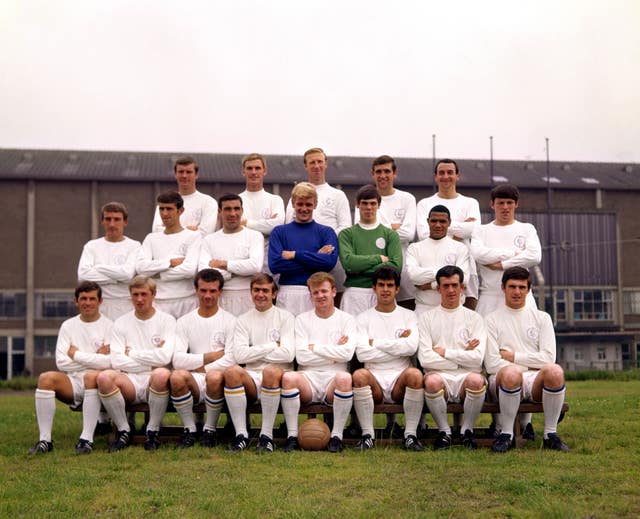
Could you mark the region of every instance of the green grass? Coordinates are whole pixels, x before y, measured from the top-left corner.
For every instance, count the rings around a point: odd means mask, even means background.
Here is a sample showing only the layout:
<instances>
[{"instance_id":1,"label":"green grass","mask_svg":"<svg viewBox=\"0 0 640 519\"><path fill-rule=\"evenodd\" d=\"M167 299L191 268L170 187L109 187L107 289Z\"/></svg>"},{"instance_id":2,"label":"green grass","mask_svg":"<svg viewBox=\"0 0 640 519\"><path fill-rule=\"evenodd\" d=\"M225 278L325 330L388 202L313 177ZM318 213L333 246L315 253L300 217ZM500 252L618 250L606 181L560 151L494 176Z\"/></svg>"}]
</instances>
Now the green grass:
<instances>
[{"instance_id":1,"label":"green grass","mask_svg":"<svg viewBox=\"0 0 640 519\"><path fill-rule=\"evenodd\" d=\"M59 405L54 426L55 451L45 456L29 457L25 451L38 439L32 393L5 393L0 396L0 517L9 517L253 517L531 517L636 517L640 515L640 380L627 381L577 381L568 383L567 400L571 408L558 431L573 450L568 454L540 450L539 442L498 456L485 449L470 453L458 447L446 452L405 453L399 446L379 447L368 453L346 452L340 454L297 452L288 455L278 451L268 456L256 456L252 451L234 455L226 453L223 446L209 451L198 447L183 452L167 446L152 454L137 446L113 455L106 453L106 438L97 438L94 454L77 457L72 450L81 427L81 416ZM536 431L542 431L542 416L534 417Z\"/></svg>"}]
</instances>

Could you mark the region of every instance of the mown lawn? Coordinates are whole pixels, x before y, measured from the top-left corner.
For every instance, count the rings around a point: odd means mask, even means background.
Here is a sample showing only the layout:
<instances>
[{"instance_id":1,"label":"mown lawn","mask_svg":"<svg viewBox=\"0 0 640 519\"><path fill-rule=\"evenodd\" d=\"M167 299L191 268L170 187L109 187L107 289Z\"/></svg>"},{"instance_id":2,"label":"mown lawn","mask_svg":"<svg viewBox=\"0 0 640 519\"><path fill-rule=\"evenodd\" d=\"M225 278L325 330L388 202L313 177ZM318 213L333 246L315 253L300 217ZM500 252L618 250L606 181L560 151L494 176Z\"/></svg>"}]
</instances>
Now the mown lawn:
<instances>
[{"instance_id":1,"label":"mown lawn","mask_svg":"<svg viewBox=\"0 0 640 519\"><path fill-rule=\"evenodd\" d=\"M223 446L209 451L198 447L183 452L168 446L152 454L137 446L116 454L106 454L106 438L98 437L93 455L77 457L72 450L81 427L81 416L59 405L54 426L55 451L45 456L29 457L25 453L38 437L32 394L3 392L0 396L0 517L349 517L605 517L639 517L640 509L640 381L569 381L567 399L571 410L560 426L560 434L573 450L568 454L540 450L540 441L502 455L493 455L487 448L471 453L458 447L446 452L406 453L399 446L381 447L365 454L351 451L339 454L299 452L287 455L279 451L269 456L256 456L252 450L238 455L228 454ZM535 416L536 431L542 431L542 417Z\"/></svg>"}]
</instances>

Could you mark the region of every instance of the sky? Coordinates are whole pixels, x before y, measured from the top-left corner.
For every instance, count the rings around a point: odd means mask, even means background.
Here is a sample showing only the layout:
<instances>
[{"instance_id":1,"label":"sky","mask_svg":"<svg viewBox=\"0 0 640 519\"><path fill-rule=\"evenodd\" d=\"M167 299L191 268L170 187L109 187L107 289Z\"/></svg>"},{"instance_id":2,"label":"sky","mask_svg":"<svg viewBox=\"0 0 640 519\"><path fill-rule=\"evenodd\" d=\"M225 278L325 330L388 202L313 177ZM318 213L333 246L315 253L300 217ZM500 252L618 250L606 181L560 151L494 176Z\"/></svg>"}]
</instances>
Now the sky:
<instances>
[{"instance_id":1,"label":"sky","mask_svg":"<svg viewBox=\"0 0 640 519\"><path fill-rule=\"evenodd\" d=\"M295 154L319 145L330 155L363 156L432 157L433 134L438 157L481 159L490 156L489 139L492 135L494 159L545 160L545 138L549 138L550 160L640 163L640 0L488 0L480 1L278 0L191 1L147 0L72 1L6 0L0 3L0 147L128 151Z\"/></svg>"}]
</instances>

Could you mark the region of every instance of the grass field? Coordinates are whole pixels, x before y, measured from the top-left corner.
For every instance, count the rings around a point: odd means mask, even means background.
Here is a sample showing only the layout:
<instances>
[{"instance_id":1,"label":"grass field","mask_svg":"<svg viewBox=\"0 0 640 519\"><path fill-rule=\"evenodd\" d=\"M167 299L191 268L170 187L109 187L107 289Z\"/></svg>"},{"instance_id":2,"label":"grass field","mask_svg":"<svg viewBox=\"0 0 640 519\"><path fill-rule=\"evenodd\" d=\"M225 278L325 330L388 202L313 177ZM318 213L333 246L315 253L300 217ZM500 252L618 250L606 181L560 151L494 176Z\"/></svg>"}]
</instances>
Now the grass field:
<instances>
[{"instance_id":1,"label":"grass field","mask_svg":"<svg viewBox=\"0 0 640 519\"><path fill-rule=\"evenodd\" d=\"M226 453L223 446L209 451L198 447L184 451L167 446L151 454L136 446L116 454L106 454L106 438L97 438L95 452L89 456L75 456L73 448L81 427L81 416L59 405L54 428L55 451L44 456L30 457L25 452L38 439L32 392L0 393L0 517L315 517L559 517L640 517L640 381L569 381L567 395L570 411L558 430L572 449L569 454L542 451L538 441L503 455L494 455L486 448L472 453L458 447L446 452L405 453L400 446L379 447L369 453L346 452L339 454L299 452L256 457L253 450L235 455ZM542 417L535 416L536 431L542 432Z\"/></svg>"}]
</instances>

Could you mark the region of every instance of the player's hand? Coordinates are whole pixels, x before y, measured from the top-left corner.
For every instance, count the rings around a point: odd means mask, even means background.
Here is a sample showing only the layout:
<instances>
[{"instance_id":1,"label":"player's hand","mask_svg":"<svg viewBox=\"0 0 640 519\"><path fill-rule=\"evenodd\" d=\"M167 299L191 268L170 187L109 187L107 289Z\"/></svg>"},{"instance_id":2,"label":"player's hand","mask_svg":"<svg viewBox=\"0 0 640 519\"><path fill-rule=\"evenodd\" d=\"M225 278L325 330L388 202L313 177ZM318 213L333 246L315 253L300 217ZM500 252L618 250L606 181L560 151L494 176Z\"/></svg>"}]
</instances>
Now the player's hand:
<instances>
[{"instance_id":1,"label":"player's hand","mask_svg":"<svg viewBox=\"0 0 640 519\"><path fill-rule=\"evenodd\" d=\"M374 340L373 338L369 338L368 341L369 345L372 346L373 346L373 342Z\"/></svg>"},{"instance_id":2,"label":"player's hand","mask_svg":"<svg viewBox=\"0 0 640 519\"><path fill-rule=\"evenodd\" d=\"M125 355L128 356L129 356L129 354L131 350L132 349L128 346L126 346L124 352Z\"/></svg>"},{"instance_id":3,"label":"player's hand","mask_svg":"<svg viewBox=\"0 0 640 519\"><path fill-rule=\"evenodd\" d=\"M180 265L184 262L185 258L183 257L180 257L176 258L172 258L170 261L170 267L172 268L176 267Z\"/></svg>"},{"instance_id":4,"label":"player's hand","mask_svg":"<svg viewBox=\"0 0 640 519\"><path fill-rule=\"evenodd\" d=\"M227 268L227 261L225 260L213 259L209 262L209 266L212 268L218 269L222 269L226 270Z\"/></svg>"},{"instance_id":5,"label":"player's hand","mask_svg":"<svg viewBox=\"0 0 640 519\"><path fill-rule=\"evenodd\" d=\"M410 329L406 329L398 336L401 338L406 338L410 336L411 332L411 330Z\"/></svg>"},{"instance_id":6,"label":"player's hand","mask_svg":"<svg viewBox=\"0 0 640 519\"><path fill-rule=\"evenodd\" d=\"M247 223L247 219L241 219L240 225L246 227L248 222Z\"/></svg>"},{"instance_id":7,"label":"player's hand","mask_svg":"<svg viewBox=\"0 0 640 519\"><path fill-rule=\"evenodd\" d=\"M333 245L327 244L320 248L317 252L320 254L332 254L335 248Z\"/></svg>"},{"instance_id":8,"label":"player's hand","mask_svg":"<svg viewBox=\"0 0 640 519\"><path fill-rule=\"evenodd\" d=\"M499 350L501 358L510 362L514 362L515 355L514 352L508 350L502 349Z\"/></svg>"},{"instance_id":9,"label":"player's hand","mask_svg":"<svg viewBox=\"0 0 640 519\"><path fill-rule=\"evenodd\" d=\"M189 225L187 226L186 227L186 228L193 231L197 231L198 229L198 225Z\"/></svg>"},{"instance_id":10,"label":"player's hand","mask_svg":"<svg viewBox=\"0 0 640 519\"><path fill-rule=\"evenodd\" d=\"M384 255L380 255L381 261L383 263L385 263L389 261L389 258L388 257Z\"/></svg>"},{"instance_id":11,"label":"player's hand","mask_svg":"<svg viewBox=\"0 0 640 519\"><path fill-rule=\"evenodd\" d=\"M295 257L295 251L289 251L283 250L281 255L283 259L289 260L293 260Z\"/></svg>"},{"instance_id":12,"label":"player's hand","mask_svg":"<svg viewBox=\"0 0 640 519\"><path fill-rule=\"evenodd\" d=\"M475 349L480 343L481 342L477 339L470 339L467 343L465 350L469 351Z\"/></svg>"},{"instance_id":13,"label":"player's hand","mask_svg":"<svg viewBox=\"0 0 640 519\"><path fill-rule=\"evenodd\" d=\"M428 282L421 285L414 285L420 290L431 290L431 284L432 283Z\"/></svg>"},{"instance_id":14,"label":"player's hand","mask_svg":"<svg viewBox=\"0 0 640 519\"><path fill-rule=\"evenodd\" d=\"M392 223L391 225L391 229L395 231L396 231L400 228L402 224L400 223Z\"/></svg>"},{"instance_id":15,"label":"player's hand","mask_svg":"<svg viewBox=\"0 0 640 519\"><path fill-rule=\"evenodd\" d=\"M339 345L343 345L347 343L349 339L349 337L345 335L344 335L338 340L337 344Z\"/></svg>"},{"instance_id":16,"label":"player's hand","mask_svg":"<svg viewBox=\"0 0 640 519\"><path fill-rule=\"evenodd\" d=\"M503 270L502 262L500 261L499 261L485 265L488 268L492 270L500 271Z\"/></svg>"},{"instance_id":17,"label":"player's hand","mask_svg":"<svg viewBox=\"0 0 640 519\"><path fill-rule=\"evenodd\" d=\"M470 218L465 219L464 222L472 222L476 221L476 218L472 217L468 217Z\"/></svg>"},{"instance_id":18,"label":"player's hand","mask_svg":"<svg viewBox=\"0 0 640 519\"><path fill-rule=\"evenodd\" d=\"M444 347L440 346L435 346L434 348L433 346L433 351L437 353L439 355L444 358L446 349Z\"/></svg>"},{"instance_id":19,"label":"player's hand","mask_svg":"<svg viewBox=\"0 0 640 519\"><path fill-rule=\"evenodd\" d=\"M96 352L99 354L103 354L106 355L110 354L110 345L108 344L102 344L97 350Z\"/></svg>"},{"instance_id":20,"label":"player's hand","mask_svg":"<svg viewBox=\"0 0 640 519\"><path fill-rule=\"evenodd\" d=\"M308 347L308 348L312 353L314 350L314 344L309 344Z\"/></svg>"},{"instance_id":21,"label":"player's hand","mask_svg":"<svg viewBox=\"0 0 640 519\"><path fill-rule=\"evenodd\" d=\"M67 352L68 356L72 359L74 359L75 354L78 350L78 348L76 346L72 345L70 345L68 350Z\"/></svg>"}]
</instances>

